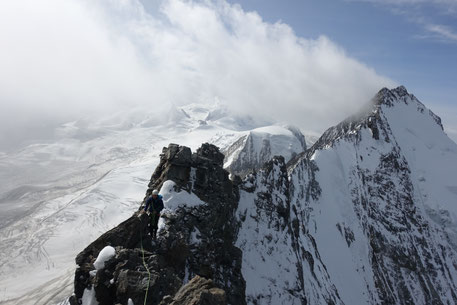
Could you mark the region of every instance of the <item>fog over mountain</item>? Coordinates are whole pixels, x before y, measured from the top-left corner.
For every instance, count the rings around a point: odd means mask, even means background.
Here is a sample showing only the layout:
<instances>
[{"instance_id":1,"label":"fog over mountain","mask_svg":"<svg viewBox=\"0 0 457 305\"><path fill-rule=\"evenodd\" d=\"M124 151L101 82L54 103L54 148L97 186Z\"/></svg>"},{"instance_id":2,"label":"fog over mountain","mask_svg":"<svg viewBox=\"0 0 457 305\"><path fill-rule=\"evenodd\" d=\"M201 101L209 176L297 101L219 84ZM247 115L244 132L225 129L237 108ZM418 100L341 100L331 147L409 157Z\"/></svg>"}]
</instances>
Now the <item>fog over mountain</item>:
<instances>
[{"instance_id":1,"label":"fog over mountain","mask_svg":"<svg viewBox=\"0 0 457 305\"><path fill-rule=\"evenodd\" d=\"M83 117L97 117L134 107L145 108L159 113L173 105L184 105L193 102L213 104L217 100L236 113L248 113L264 119L290 123L307 130L322 130L353 112L383 86L393 87L395 82L379 75L371 68L347 55L343 49L325 36L310 39L297 36L291 27L283 23L266 23L257 13L244 11L240 6L221 1L216 2L169 0L160 1L157 12L146 11L140 2L135 0L125 1L116 0L96 1L19 0L0 3L0 35L6 48L0 48L0 103L0 129L7 131L0 134L0 150L8 150L26 140L53 138L53 126Z\"/></svg>"}]
</instances>

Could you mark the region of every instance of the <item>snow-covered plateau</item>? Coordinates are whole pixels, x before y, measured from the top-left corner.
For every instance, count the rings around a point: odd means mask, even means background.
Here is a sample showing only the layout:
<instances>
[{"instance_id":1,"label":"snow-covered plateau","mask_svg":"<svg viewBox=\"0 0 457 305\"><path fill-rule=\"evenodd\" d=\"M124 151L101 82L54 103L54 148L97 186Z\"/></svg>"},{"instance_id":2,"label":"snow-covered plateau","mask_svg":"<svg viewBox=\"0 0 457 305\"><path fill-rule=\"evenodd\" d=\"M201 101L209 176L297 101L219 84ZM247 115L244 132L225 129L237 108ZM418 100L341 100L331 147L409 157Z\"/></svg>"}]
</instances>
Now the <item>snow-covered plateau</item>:
<instances>
[{"instance_id":1,"label":"snow-covered plateau","mask_svg":"<svg viewBox=\"0 0 457 305\"><path fill-rule=\"evenodd\" d=\"M1 183L0 189L0 304L58 304L76 290L71 302L93 303L114 301L127 304L143 301L146 270L137 258L126 265L124 259L138 254L138 236L124 230L128 228L143 228L138 216L129 217L138 209L148 185L161 188L166 208L159 224L158 241L148 248L148 268L155 272L159 265L169 286L164 287L159 276L149 288L158 292L148 299L148 304L156 304L167 294L173 296L181 285L198 282L193 276L211 277L215 285L224 290L229 304L457 304L457 145L444 133L440 118L428 109L402 86L392 90L382 89L365 110L328 129L312 146L295 127L259 124L249 119L234 118L219 109L193 105L173 109L165 120L146 115L117 116L96 124L82 121L65 124L58 131L59 140L49 144L31 145L16 153L0 155ZM214 146L200 146L204 141L217 145L226 156L223 162ZM105 270L90 263L94 255L102 260ZM125 235L130 244L115 239L118 234ZM103 291L116 292L108 299ZM222 166L232 172L230 179ZM102 283L103 276L111 279Z\"/></svg>"}]
</instances>

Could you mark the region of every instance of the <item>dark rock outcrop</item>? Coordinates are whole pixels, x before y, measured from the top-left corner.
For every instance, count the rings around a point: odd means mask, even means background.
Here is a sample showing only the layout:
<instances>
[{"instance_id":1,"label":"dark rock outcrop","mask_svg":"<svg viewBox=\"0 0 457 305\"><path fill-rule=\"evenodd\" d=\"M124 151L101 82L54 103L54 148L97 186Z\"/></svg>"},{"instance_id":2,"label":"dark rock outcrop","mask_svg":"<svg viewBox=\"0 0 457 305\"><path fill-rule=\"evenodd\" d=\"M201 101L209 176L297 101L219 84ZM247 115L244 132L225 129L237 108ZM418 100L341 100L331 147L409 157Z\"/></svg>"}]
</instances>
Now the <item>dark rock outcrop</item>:
<instances>
[{"instance_id":1,"label":"dark rock outcrop","mask_svg":"<svg viewBox=\"0 0 457 305\"><path fill-rule=\"evenodd\" d=\"M159 304L166 295L171 304L225 304L226 300L231 304L245 304L245 282L241 273L241 251L234 246L238 225L234 217L239 198L238 186L229 179L228 174L222 167L224 157L217 147L205 143L193 155L189 148L170 143L169 148L164 148L159 165L151 177L147 194L154 188L160 189L165 182L170 180L174 182L174 192L188 192L197 195L205 204L194 206L182 206L161 212L165 230L159 231L157 240L153 242L147 234L147 216L138 212L117 227L104 234L80 253L75 260L78 265L75 275L75 293L70 300L70 304L77 304L83 296L85 289L95 288L96 298L100 305L117 304L127 304L129 298L136 304L143 304L147 292L146 304ZM116 248L116 255L106 262L103 269L95 270L93 262L102 249L109 245ZM195 276L195 278L180 290L181 286ZM192 299L192 303L182 303Z\"/></svg>"},{"instance_id":2,"label":"dark rock outcrop","mask_svg":"<svg viewBox=\"0 0 457 305\"><path fill-rule=\"evenodd\" d=\"M213 281L203 278L197 275L190 282L183 286L181 288L176 294L174 298L167 296L163 299L160 305L227 305L225 291L219 288L214 285Z\"/></svg>"}]
</instances>

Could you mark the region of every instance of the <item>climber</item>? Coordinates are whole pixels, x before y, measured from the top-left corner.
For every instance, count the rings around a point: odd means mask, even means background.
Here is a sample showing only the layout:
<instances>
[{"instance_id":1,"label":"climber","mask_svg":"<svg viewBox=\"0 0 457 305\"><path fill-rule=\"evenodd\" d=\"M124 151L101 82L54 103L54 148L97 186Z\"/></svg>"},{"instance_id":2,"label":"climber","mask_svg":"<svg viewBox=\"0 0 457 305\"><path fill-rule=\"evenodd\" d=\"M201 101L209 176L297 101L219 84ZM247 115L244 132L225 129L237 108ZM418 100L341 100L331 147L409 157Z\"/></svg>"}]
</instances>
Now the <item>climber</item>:
<instances>
[{"instance_id":1,"label":"climber","mask_svg":"<svg viewBox=\"0 0 457 305\"><path fill-rule=\"evenodd\" d=\"M156 237L156 233L158 229L158 222L160 217L160 213L164 207L162 197L157 190L153 190L150 197L147 198L144 208L141 213L147 212L150 218L149 225L150 233L153 239L157 238Z\"/></svg>"}]
</instances>

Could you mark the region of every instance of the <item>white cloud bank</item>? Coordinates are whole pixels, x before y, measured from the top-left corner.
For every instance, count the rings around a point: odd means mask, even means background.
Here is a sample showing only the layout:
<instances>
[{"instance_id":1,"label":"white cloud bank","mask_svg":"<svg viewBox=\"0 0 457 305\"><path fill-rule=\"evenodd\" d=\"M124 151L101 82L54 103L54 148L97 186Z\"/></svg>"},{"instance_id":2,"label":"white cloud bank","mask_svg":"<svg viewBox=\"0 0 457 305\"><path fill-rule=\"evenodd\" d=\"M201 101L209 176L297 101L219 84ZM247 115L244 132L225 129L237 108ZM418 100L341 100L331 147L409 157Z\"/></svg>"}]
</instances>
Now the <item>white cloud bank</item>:
<instances>
[{"instance_id":1,"label":"white cloud bank","mask_svg":"<svg viewBox=\"0 0 457 305\"><path fill-rule=\"evenodd\" d=\"M355 111L383 86L395 86L394 82L377 74L370 68L345 54L341 48L327 38L309 39L298 37L288 25L279 22L274 24L266 23L256 12L246 12L238 5L231 5L226 2L163 0L159 13L146 12L138 0L106 0L102 1L68 0L16 0L0 2L0 126L2 133L0 141L7 141L14 130L24 132L44 122L62 121L91 113L95 115L117 111L126 107L166 108L170 103L178 105L193 102L213 102L216 98L227 104L231 110L295 124L304 129L322 130Z\"/></svg>"}]
</instances>

